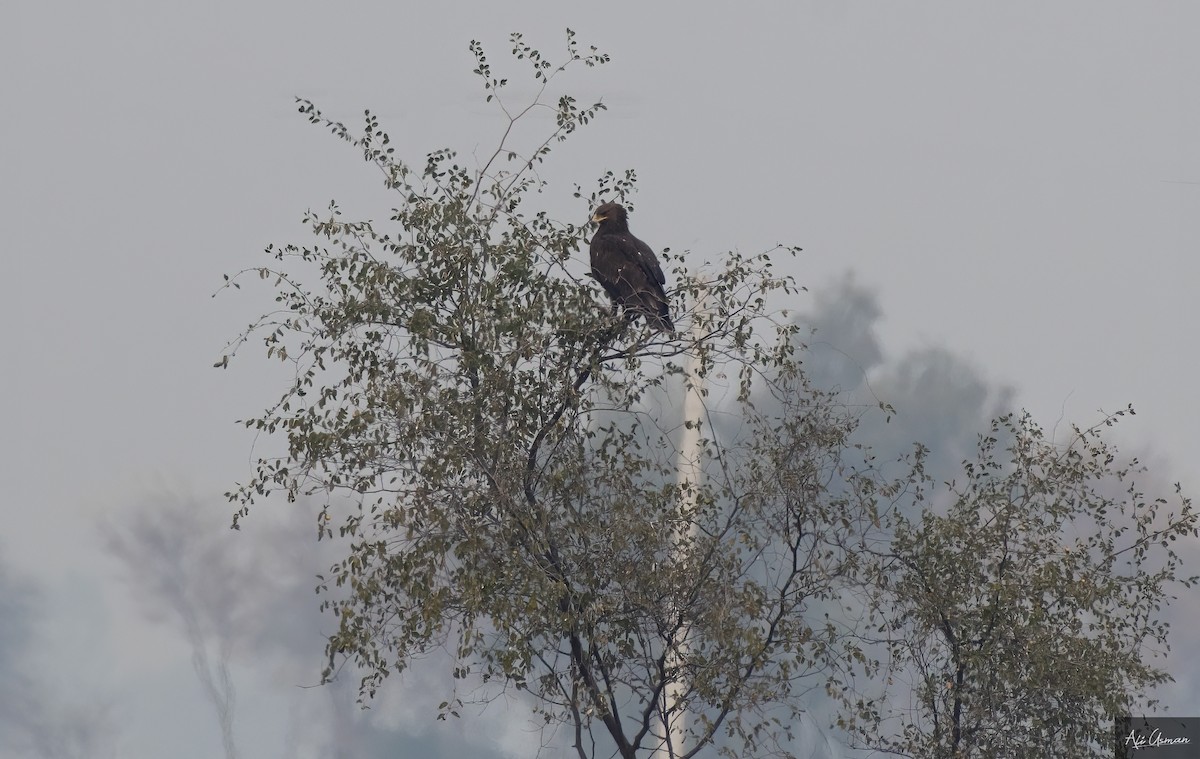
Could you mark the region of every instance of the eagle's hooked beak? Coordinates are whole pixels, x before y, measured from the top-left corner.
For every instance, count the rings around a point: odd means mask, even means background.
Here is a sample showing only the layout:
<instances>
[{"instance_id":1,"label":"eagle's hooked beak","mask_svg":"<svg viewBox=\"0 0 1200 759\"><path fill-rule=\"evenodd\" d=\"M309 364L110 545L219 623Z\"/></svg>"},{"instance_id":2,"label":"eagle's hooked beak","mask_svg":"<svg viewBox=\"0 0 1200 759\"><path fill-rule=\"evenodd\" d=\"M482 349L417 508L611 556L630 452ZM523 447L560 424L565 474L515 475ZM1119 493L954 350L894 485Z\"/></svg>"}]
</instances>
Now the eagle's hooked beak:
<instances>
[{"instance_id":1,"label":"eagle's hooked beak","mask_svg":"<svg viewBox=\"0 0 1200 759\"><path fill-rule=\"evenodd\" d=\"M602 215L598 213L594 213L591 219L595 223L603 222L607 217Z\"/></svg>"}]
</instances>

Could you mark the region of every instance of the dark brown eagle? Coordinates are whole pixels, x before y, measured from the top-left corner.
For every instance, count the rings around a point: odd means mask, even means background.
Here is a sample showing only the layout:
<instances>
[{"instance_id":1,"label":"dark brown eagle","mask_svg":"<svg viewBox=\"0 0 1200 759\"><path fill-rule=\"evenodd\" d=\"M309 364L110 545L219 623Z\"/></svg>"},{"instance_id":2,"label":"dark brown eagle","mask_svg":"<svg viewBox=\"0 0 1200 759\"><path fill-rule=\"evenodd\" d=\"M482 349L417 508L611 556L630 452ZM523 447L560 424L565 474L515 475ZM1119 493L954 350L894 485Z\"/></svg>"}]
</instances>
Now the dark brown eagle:
<instances>
[{"instance_id":1,"label":"dark brown eagle","mask_svg":"<svg viewBox=\"0 0 1200 759\"><path fill-rule=\"evenodd\" d=\"M611 202L599 206L591 219L600 225L590 244L590 258L592 274L598 280L615 304L622 306L629 314L644 316L651 327L659 331L669 332L674 330L664 289L665 277L655 255L648 245L630 233L626 208Z\"/></svg>"}]
</instances>

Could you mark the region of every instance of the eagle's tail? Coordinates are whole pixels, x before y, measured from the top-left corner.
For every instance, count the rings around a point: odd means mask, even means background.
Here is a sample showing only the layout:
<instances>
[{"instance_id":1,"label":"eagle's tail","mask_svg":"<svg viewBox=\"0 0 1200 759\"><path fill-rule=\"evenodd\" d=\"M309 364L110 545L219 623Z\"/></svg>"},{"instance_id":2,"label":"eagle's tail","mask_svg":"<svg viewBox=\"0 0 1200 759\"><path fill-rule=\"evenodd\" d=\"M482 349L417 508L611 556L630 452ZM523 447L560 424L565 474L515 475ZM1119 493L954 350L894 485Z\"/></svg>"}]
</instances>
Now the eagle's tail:
<instances>
[{"instance_id":1,"label":"eagle's tail","mask_svg":"<svg viewBox=\"0 0 1200 759\"><path fill-rule=\"evenodd\" d=\"M668 304L664 301L652 302L645 313L647 322L651 327L660 332L674 332L674 325L670 316Z\"/></svg>"}]
</instances>

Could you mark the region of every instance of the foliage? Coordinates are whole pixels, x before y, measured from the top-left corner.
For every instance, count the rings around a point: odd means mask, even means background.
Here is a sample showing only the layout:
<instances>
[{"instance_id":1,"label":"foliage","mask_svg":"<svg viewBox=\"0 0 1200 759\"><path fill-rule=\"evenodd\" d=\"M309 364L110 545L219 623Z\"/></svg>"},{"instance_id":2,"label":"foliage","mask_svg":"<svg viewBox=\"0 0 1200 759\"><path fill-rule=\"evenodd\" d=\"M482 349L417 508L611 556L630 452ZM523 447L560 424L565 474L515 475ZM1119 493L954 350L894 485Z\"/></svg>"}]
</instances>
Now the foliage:
<instances>
[{"instance_id":1,"label":"foliage","mask_svg":"<svg viewBox=\"0 0 1200 759\"><path fill-rule=\"evenodd\" d=\"M1133 713L1146 689L1170 678L1153 660L1166 654L1169 630L1160 613L1174 584L1190 587L1196 578L1179 576L1182 560L1173 547L1178 539L1197 535L1195 513L1186 497L1170 512L1166 499L1147 499L1133 478L1146 470L1135 459L1125 464L1100 434L1127 412L1121 411L1088 429L1075 428L1066 445L1054 445L1028 415L1000 417L980 440L977 461L964 462L964 484L948 483L953 503L941 515L928 508L913 520L896 514L894 538L882 558L873 608L890 656L889 680L911 684L914 704L881 711L881 703L861 703L855 728L862 743L902 755L925 757L1111 756L1113 717Z\"/></svg>"},{"instance_id":2,"label":"foliage","mask_svg":"<svg viewBox=\"0 0 1200 759\"><path fill-rule=\"evenodd\" d=\"M930 494L921 447L894 481L881 476L870 453L851 444L856 421L835 396L811 387L801 365L795 326L774 319L767 301L795 293L793 280L773 274L771 255L728 254L701 276L664 248L677 334L657 334L610 308L580 253L589 231L530 206L553 195L537 169L554 147L605 108L550 94L564 70L608 62L595 48L583 53L568 30L566 63L556 66L514 34L512 55L531 65L538 93L518 108L476 41L470 45L487 98L508 120L495 151L475 166L447 148L429 153L418 170L402 159L373 113L357 133L299 99L300 113L362 152L398 203L386 223L344 220L337 205L305 219L318 244L267 248L276 263L241 273L273 282L278 306L233 342L220 367L252 336L295 373L280 399L245 426L287 440L286 454L258 458L253 478L231 493L237 527L256 503L275 492L325 497L317 534L345 548L318 588L337 625L328 642L327 679L353 665L367 701L387 678L434 651L449 650L455 663L438 716L458 716L465 699L487 700L513 690L528 694L550 730L565 725L578 755L791 755L794 726L814 698L843 705L839 726L859 745L921 757L1085 755L1103 741L1109 718L1166 675L1146 662L1168 633L1158 614L1180 565L1169 541L1196 531L1189 501L1168 516L1131 486L1119 497L1104 488L1133 476L1092 428L1064 448L1053 446L1027 417L999 419L946 509L906 516ZM635 173L608 171L589 194L574 187L579 219L603 199L631 203ZM513 147L524 128L547 130L527 154ZM699 415L681 414L684 397L699 400Z\"/></svg>"},{"instance_id":3,"label":"foliage","mask_svg":"<svg viewBox=\"0 0 1200 759\"><path fill-rule=\"evenodd\" d=\"M793 327L769 319L768 294L794 292L792 281L772 275L770 256L729 255L702 280L666 249L674 311L690 336L657 335L611 311L598 289L579 274L585 230L528 210L531 194L547 188L534 170L555 144L592 119L604 106L581 108L567 95L546 106L547 88L570 64L600 65L606 56L580 52L569 32L567 64L555 67L514 34L514 56L531 63L541 90L531 105L511 110L478 42L471 45L488 98L508 115L509 126L490 160L472 169L449 150L430 152L420 172L401 161L372 113L359 136L300 100L300 112L363 152L400 199L387 227L343 220L335 204L327 217L305 219L323 245L268 248L279 264L250 272L275 282L279 312L256 323L232 346L259 334L268 354L295 366L295 380L276 404L246 426L288 438L287 455L259 459L254 478L232 494L240 521L267 494L352 493L357 506L342 518L330 496L319 535L344 541L347 553L320 585L339 627L329 640L329 678L348 660L363 670L362 694L370 698L385 678L439 647L453 651L463 689L489 699L505 688L530 692L549 725L570 725L578 755L640 755L665 747L671 756L693 756L715 742L731 755L784 750L804 695L860 654L836 623L805 614L811 604L835 598L859 570L854 544L873 517L875 498L895 492L841 460L853 425L832 399L807 387L794 351ZM513 132L528 117L548 108L555 125L530 156L508 148ZM697 433L704 477L675 477L681 428ZM635 176L608 172L585 202L629 199ZM680 425L672 397L699 392L706 414ZM723 439L714 434L711 414L732 413L740 431ZM757 413L751 391L781 398L782 413ZM441 703L441 716L457 715L464 694L457 691ZM826 485L831 479L845 484L835 495Z\"/></svg>"}]
</instances>

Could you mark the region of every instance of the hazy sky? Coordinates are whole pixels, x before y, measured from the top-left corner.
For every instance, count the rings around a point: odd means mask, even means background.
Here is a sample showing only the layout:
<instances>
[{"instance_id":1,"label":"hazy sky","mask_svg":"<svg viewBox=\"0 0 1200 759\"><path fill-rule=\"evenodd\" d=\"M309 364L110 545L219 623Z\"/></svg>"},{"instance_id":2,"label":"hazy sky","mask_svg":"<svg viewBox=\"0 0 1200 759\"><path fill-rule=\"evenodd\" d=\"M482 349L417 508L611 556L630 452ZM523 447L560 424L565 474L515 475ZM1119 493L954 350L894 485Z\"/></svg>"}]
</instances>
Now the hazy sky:
<instances>
[{"instance_id":1,"label":"hazy sky","mask_svg":"<svg viewBox=\"0 0 1200 759\"><path fill-rule=\"evenodd\" d=\"M962 2L600 3L7 2L0 17L0 203L5 239L0 443L8 485L0 541L0 609L18 609L24 621L0 624L0 645L36 676L46 724L94 725L77 739L128 758L220 756L220 731L200 689L184 630L145 583L129 583L100 526L120 534L173 509L200 509L219 556L240 566L309 521L261 512L240 536L220 532L228 513L219 494L248 475L252 437L232 423L268 403L283 375L257 358L212 370L225 342L271 302L265 289L211 298L225 273L262 263L266 244L305 240L301 214L337 198L350 219L388 207L378 176L354 151L298 116L292 97L305 96L354 127L364 107L379 112L401 154L415 162L440 146L481 153L495 144L503 124L483 101L466 44L481 39L495 68L527 93L525 68L508 57L508 32L520 30L552 60L561 59L565 26L613 56L608 67L575 70L565 84L583 100L603 98L610 110L559 149L547 169L546 207L557 215L578 213L571 182L589 186L603 170L635 168L641 181L632 226L640 238L705 260L733 247L752 254L783 241L806 249L787 269L813 290L795 308L821 314L832 346L915 387L936 366L964 393L909 410L938 435L970 429L1006 387L1047 426L1135 404L1139 415L1119 431L1125 447L1146 452L1163 480L1182 479L1194 493L1200 407L1194 400L1200 233L1200 5L1192 2ZM319 636L304 673L301 635L272 660L272 636L239 621L232 667L238 686L237 736L243 757L280 756L337 694L295 695L319 668ZM364 754L393 728L426 731L421 705L401 697L367 719L338 706ZM248 616L281 593L311 598L307 576L256 585L235 571ZM414 757L472 740L460 724L415 739ZM321 562L295 547L266 554L303 573ZM848 270L862 289L843 305L829 295ZM31 754L72 756L66 742ZM854 342L868 321L877 343Z\"/></svg>"}]
</instances>

